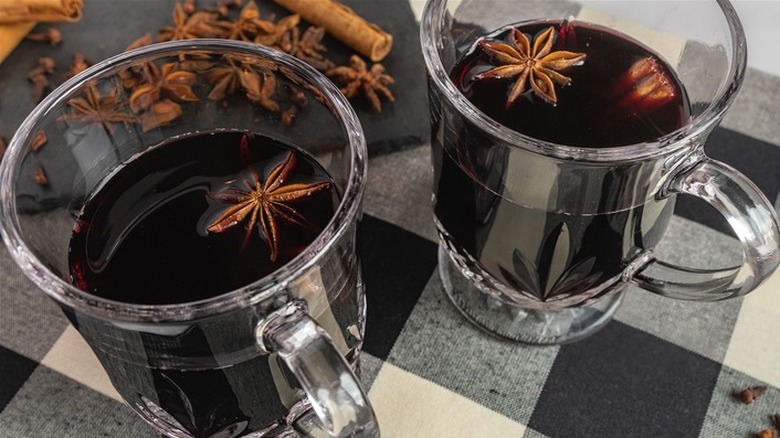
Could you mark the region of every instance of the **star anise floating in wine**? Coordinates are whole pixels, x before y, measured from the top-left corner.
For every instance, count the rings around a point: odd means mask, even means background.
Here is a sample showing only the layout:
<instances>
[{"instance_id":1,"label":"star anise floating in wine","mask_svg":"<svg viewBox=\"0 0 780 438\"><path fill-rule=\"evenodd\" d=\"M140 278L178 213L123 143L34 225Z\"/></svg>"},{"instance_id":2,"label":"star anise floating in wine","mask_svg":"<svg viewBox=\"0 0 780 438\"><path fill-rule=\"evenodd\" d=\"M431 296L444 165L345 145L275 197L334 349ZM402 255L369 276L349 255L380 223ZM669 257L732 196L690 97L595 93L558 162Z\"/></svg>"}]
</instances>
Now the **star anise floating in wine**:
<instances>
[{"instance_id":1,"label":"star anise floating in wine","mask_svg":"<svg viewBox=\"0 0 780 438\"><path fill-rule=\"evenodd\" d=\"M287 183L297 166L297 154L291 150L283 162L273 168L263 183L257 174L252 173L249 180L244 182L245 188L238 188L232 185L214 194L215 198L230 205L206 228L209 233L220 233L240 224L246 220L244 244L246 244L254 228L258 226L270 250L270 261L275 262L278 256L280 235L277 220L281 220L317 233L319 228L290 205L301 202L314 195L331 189L331 181L322 181L311 183ZM248 139L246 135L241 140L241 147L245 149Z\"/></svg>"},{"instance_id":2,"label":"star anise floating in wine","mask_svg":"<svg viewBox=\"0 0 780 438\"><path fill-rule=\"evenodd\" d=\"M489 56L495 67L483 73L475 75L475 80L492 79L510 79L517 78L510 88L507 97L506 108L513 106L517 101L528 89L529 84L534 94L546 102L555 105L557 101L555 85L565 86L571 84L571 79L558 72L580 64L586 59L586 54L567 51L552 51L555 35L555 28L551 26L534 37L533 45L528 37L515 27L510 33L510 44L494 41L483 40L478 43L481 49Z\"/></svg>"}]
</instances>

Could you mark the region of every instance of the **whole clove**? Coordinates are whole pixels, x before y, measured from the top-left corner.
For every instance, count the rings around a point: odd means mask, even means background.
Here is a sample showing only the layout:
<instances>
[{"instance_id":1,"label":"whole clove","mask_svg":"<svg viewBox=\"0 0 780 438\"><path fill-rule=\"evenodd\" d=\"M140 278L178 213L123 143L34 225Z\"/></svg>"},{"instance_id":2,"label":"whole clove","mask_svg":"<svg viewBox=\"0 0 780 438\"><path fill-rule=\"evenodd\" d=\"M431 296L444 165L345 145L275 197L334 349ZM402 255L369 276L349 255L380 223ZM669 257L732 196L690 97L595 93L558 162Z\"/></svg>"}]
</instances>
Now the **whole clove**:
<instances>
[{"instance_id":1,"label":"whole clove","mask_svg":"<svg viewBox=\"0 0 780 438\"><path fill-rule=\"evenodd\" d=\"M51 88L48 76L54 72L55 68L55 61L49 57L43 57L38 59L38 63L27 75L28 80L33 86L33 97L36 102L40 102L45 95L49 92Z\"/></svg>"},{"instance_id":2,"label":"whole clove","mask_svg":"<svg viewBox=\"0 0 780 438\"><path fill-rule=\"evenodd\" d=\"M47 43L54 47L61 43L62 37L60 31L53 27L49 27L41 32L31 33L26 36L26 39L30 41Z\"/></svg>"},{"instance_id":3,"label":"whole clove","mask_svg":"<svg viewBox=\"0 0 780 438\"><path fill-rule=\"evenodd\" d=\"M767 390L767 386L763 385L758 386L750 387L743 390L738 393L737 396L744 404L750 404L758 397L764 394Z\"/></svg>"}]
</instances>

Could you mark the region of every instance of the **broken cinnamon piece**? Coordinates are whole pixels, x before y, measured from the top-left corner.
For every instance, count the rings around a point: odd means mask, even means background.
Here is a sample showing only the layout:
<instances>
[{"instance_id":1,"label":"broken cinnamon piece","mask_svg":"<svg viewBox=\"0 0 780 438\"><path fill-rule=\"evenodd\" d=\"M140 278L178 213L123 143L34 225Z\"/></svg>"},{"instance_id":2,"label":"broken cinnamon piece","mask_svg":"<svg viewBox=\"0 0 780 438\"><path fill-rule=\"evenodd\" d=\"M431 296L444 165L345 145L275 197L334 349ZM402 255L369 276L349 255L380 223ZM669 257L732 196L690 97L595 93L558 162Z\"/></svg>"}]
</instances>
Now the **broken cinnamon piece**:
<instances>
[{"instance_id":1,"label":"broken cinnamon piece","mask_svg":"<svg viewBox=\"0 0 780 438\"><path fill-rule=\"evenodd\" d=\"M17 0L15 1L0 1L0 23L33 22L59 22L63 21L72 22L78 21L82 15L83 4L82 0Z\"/></svg>"},{"instance_id":2,"label":"broken cinnamon piece","mask_svg":"<svg viewBox=\"0 0 780 438\"><path fill-rule=\"evenodd\" d=\"M375 24L370 23L358 15L351 9L335 0L273 0L278 4L299 15L305 20L317 26L325 28L328 33L351 48L375 62L382 60L392 49L393 37Z\"/></svg>"},{"instance_id":3,"label":"broken cinnamon piece","mask_svg":"<svg viewBox=\"0 0 780 438\"><path fill-rule=\"evenodd\" d=\"M738 393L737 396L744 404L750 404L758 397L764 394L767 390L767 386L763 385L758 386L750 387L743 390Z\"/></svg>"},{"instance_id":4,"label":"broken cinnamon piece","mask_svg":"<svg viewBox=\"0 0 780 438\"><path fill-rule=\"evenodd\" d=\"M49 44L53 47L57 46L62 40L61 33L57 29L52 27L48 27L45 31L33 33L28 34L25 39L30 41L39 42L44 42Z\"/></svg>"},{"instance_id":5,"label":"broken cinnamon piece","mask_svg":"<svg viewBox=\"0 0 780 438\"><path fill-rule=\"evenodd\" d=\"M33 152L36 152L48 142L47 137L44 131L39 130L33 138L32 143L31 141L30 147Z\"/></svg>"}]
</instances>

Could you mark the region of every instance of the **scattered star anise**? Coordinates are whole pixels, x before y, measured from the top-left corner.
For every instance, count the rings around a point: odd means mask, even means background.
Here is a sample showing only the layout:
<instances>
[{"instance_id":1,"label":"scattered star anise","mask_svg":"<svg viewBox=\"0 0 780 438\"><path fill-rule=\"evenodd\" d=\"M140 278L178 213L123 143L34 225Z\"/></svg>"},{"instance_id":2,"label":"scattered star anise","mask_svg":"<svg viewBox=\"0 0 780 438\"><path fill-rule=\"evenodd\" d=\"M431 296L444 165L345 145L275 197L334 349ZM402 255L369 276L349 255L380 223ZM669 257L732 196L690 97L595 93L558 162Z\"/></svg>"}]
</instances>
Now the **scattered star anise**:
<instances>
[{"instance_id":1,"label":"scattered star anise","mask_svg":"<svg viewBox=\"0 0 780 438\"><path fill-rule=\"evenodd\" d=\"M385 73L384 67L380 64L374 64L370 70L360 56L354 54L350 59L350 66L342 66L333 68L326 73L328 77L335 79L344 85L341 89L342 93L348 98L352 98L362 93L371 103L373 110L380 113L382 108L380 96L382 96L391 102L395 100L393 95L388 86L394 83L394 79L389 75Z\"/></svg>"},{"instance_id":2,"label":"scattered star anise","mask_svg":"<svg viewBox=\"0 0 780 438\"><path fill-rule=\"evenodd\" d=\"M283 162L272 169L264 184L256 174L252 174L250 181L244 181L247 190L231 186L216 194L215 198L232 205L224 210L207 228L209 233L220 233L239 224L248 218L244 242L246 243L253 229L258 225L270 249L270 261L275 262L278 256L279 246L278 218L297 226L314 231L318 230L316 225L312 223L289 204L301 201L332 186L329 180L306 184L302 183L286 184L295 169L297 162L297 155L291 151ZM244 136L241 141L245 143L249 140Z\"/></svg>"},{"instance_id":3,"label":"scattered star anise","mask_svg":"<svg viewBox=\"0 0 780 438\"><path fill-rule=\"evenodd\" d=\"M192 39L197 38L214 37L218 36L218 30L214 29L212 23L216 17L214 13L204 11L196 12L191 15L186 13L181 3L176 3L174 7L173 16L174 25L162 28L158 33L157 42Z\"/></svg>"},{"instance_id":4,"label":"scattered star anise","mask_svg":"<svg viewBox=\"0 0 780 438\"><path fill-rule=\"evenodd\" d=\"M271 111L275 112L279 111L279 105L273 98L276 91L276 78L274 74L262 72L262 75L251 69L243 69L239 74L239 81L242 87L246 92L246 97L251 101Z\"/></svg>"},{"instance_id":5,"label":"scattered star anise","mask_svg":"<svg viewBox=\"0 0 780 438\"><path fill-rule=\"evenodd\" d=\"M191 88L197 82L197 74L179 69L177 63L167 63L160 68L155 63L151 62L144 65L143 72L144 83L135 87L129 99L129 103L132 110L137 113L147 109L155 102L164 96L177 101L188 101L193 102L199 100Z\"/></svg>"},{"instance_id":6,"label":"scattered star anise","mask_svg":"<svg viewBox=\"0 0 780 438\"><path fill-rule=\"evenodd\" d=\"M125 103L124 99L120 99L120 95L121 91L119 87L115 87L103 96L94 84L85 88L84 97L76 97L69 100L68 104L72 111L59 117L61 121L89 124L94 123L98 123L102 125L106 131L113 134L115 130L115 124L120 123L133 123L137 119L124 108Z\"/></svg>"},{"instance_id":7,"label":"scattered star anise","mask_svg":"<svg viewBox=\"0 0 780 438\"><path fill-rule=\"evenodd\" d=\"M295 27L283 35L278 45L281 50L302 60L320 71L327 71L334 67L334 63L330 60L324 57L322 53L327 50L321 42L326 33L323 27L310 26L301 36L299 27Z\"/></svg>"},{"instance_id":8,"label":"scattered star anise","mask_svg":"<svg viewBox=\"0 0 780 438\"><path fill-rule=\"evenodd\" d=\"M237 19L231 21L227 20L214 22L214 27L219 28L222 32L218 35L223 38L251 42L261 33L267 34L274 31L275 26L272 22L261 19L259 9L254 1L251 1L242 8Z\"/></svg>"},{"instance_id":9,"label":"scattered star anise","mask_svg":"<svg viewBox=\"0 0 780 438\"><path fill-rule=\"evenodd\" d=\"M510 36L511 45L506 43L481 40L479 46L497 66L485 72L475 75L476 81L488 78L503 79L509 79L519 76L510 89L507 96L506 109L515 104L519 97L526 92L529 84L534 93L547 103L556 104L557 100L555 85L565 86L571 84L571 79L559 73L584 61L586 54L566 51L559 51L551 52L555 37L555 28L551 26L535 37L532 46L527 36L516 28L511 29Z\"/></svg>"},{"instance_id":10,"label":"scattered star anise","mask_svg":"<svg viewBox=\"0 0 780 438\"><path fill-rule=\"evenodd\" d=\"M144 132L169 124L179 118L183 113L181 106L177 103L168 99L164 99L153 103L149 109L144 112L139 116L142 130Z\"/></svg>"},{"instance_id":11,"label":"scattered star anise","mask_svg":"<svg viewBox=\"0 0 780 438\"><path fill-rule=\"evenodd\" d=\"M259 34L254 41L255 43L274 47L278 47L279 43L284 39L286 34L287 34L297 27L300 21L300 16L297 14L293 14L282 18L274 24L271 28L263 29L264 33Z\"/></svg>"}]
</instances>

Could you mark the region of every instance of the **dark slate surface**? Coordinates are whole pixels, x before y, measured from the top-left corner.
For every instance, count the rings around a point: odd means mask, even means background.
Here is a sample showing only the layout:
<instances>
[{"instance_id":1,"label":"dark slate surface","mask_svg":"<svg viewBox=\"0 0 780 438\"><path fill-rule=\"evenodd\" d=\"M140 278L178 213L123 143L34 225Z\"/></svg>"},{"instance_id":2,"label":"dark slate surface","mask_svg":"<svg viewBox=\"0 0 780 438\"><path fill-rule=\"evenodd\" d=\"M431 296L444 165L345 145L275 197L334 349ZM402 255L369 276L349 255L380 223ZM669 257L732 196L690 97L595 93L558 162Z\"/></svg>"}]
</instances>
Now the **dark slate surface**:
<instances>
[{"instance_id":1,"label":"dark slate surface","mask_svg":"<svg viewBox=\"0 0 780 438\"><path fill-rule=\"evenodd\" d=\"M39 57L48 55L56 60L58 68L51 82L60 82L63 73L70 67L72 53L81 52L90 60L97 61L119 53L132 41L147 32L155 34L158 29L172 22L173 0L87 0L84 17L80 23L54 24L63 34L63 42L56 49L44 44L23 41L0 66L0 136L10 137L34 106L31 88L26 79L27 72L35 66ZM422 144L429 136L427 97L424 68L418 36L418 26L408 3L395 0L376 0L370 1L348 0L344 2L366 19L379 25L394 36L394 50L381 62L397 82L391 88L396 98L395 103L386 103L381 114L373 113L366 101L359 97L352 101L363 125L369 145L369 155L374 156ZM329 56L338 64L345 63L352 51L336 40L326 40L326 46L330 49ZM273 13L277 18L290 13L269 0L256 0L264 18ZM199 0L199 6L208 6L213 1Z\"/></svg>"}]
</instances>

